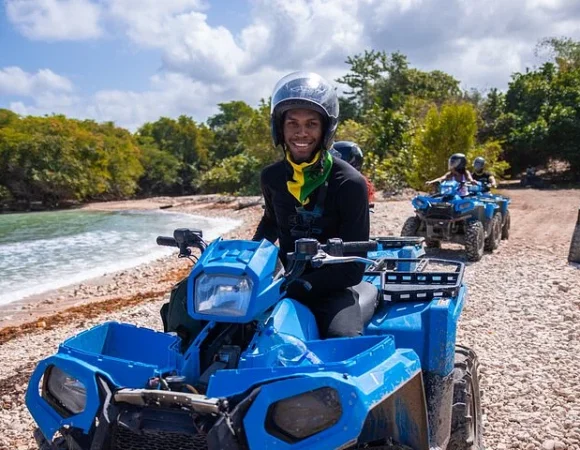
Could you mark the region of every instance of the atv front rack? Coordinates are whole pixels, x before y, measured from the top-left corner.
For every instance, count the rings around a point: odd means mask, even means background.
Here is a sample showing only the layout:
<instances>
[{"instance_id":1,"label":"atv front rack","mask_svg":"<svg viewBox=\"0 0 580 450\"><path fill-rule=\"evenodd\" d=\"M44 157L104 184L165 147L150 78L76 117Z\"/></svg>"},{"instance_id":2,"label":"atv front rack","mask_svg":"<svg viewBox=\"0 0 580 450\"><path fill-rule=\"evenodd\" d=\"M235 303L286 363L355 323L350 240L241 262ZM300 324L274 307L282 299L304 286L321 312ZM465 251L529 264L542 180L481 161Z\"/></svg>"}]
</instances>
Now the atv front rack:
<instances>
[{"instance_id":1,"label":"atv front rack","mask_svg":"<svg viewBox=\"0 0 580 450\"><path fill-rule=\"evenodd\" d=\"M448 260L433 258L380 258L373 270L365 272L369 275L377 275L381 277L382 292L386 301L397 302L408 302L429 301L435 298L449 298L457 296L461 287L464 273L464 263ZM404 262L410 264L416 270L408 271L397 271L397 265ZM394 270L381 270L382 267L390 267L394 264ZM445 270L445 266L451 268Z\"/></svg>"}]
</instances>

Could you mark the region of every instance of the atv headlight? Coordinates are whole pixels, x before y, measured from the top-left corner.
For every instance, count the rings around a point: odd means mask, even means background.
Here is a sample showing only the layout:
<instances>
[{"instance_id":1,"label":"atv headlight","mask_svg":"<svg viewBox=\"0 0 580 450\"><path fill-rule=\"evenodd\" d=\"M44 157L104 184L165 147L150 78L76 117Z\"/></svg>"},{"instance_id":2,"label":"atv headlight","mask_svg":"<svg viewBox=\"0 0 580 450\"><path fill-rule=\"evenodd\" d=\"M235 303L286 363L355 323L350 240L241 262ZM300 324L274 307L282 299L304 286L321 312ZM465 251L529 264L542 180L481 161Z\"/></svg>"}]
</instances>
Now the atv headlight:
<instances>
[{"instance_id":1,"label":"atv headlight","mask_svg":"<svg viewBox=\"0 0 580 450\"><path fill-rule=\"evenodd\" d=\"M458 203L456 206L457 210L461 212L464 212L468 210L473 209L473 203L469 201L465 201L465 202Z\"/></svg>"},{"instance_id":2,"label":"atv headlight","mask_svg":"<svg viewBox=\"0 0 580 450\"><path fill-rule=\"evenodd\" d=\"M243 316L246 314L252 294L253 284L252 280L245 276L236 276L216 274L204 274L199 275L195 282L195 311L200 314L231 316Z\"/></svg>"},{"instance_id":3,"label":"atv headlight","mask_svg":"<svg viewBox=\"0 0 580 450\"><path fill-rule=\"evenodd\" d=\"M429 203L422 199L416 198L412 200L412 203L416 210L417 209L423 209L429 206Z\"/></svg>"},{"instance_id":4,"label":"atv headlight","mask_svg":"<svg viewBox=\"0 0 580 450\"><path fill-rule=\"evenodd\" d=\"M42 395L61 415L68 414L72 415L81 413L86 408L86 389L83 383L68 374L56 366L50 366L46 371L44 375L45 379L43 385Z\"/></svg>"},{"instance_id":5,"label":"atv headlight","mask_svg":"<svg viewBox=\"0 0 580 450\"><path fill-rule=\"evenodd\" d=\"M337 423L342 415L342 409L338 392L334 388L324 387L279 401L271 405L268 411L266 427L270 433L288 442L297 442L329 428Z\"/></svg>"}]
</instances>

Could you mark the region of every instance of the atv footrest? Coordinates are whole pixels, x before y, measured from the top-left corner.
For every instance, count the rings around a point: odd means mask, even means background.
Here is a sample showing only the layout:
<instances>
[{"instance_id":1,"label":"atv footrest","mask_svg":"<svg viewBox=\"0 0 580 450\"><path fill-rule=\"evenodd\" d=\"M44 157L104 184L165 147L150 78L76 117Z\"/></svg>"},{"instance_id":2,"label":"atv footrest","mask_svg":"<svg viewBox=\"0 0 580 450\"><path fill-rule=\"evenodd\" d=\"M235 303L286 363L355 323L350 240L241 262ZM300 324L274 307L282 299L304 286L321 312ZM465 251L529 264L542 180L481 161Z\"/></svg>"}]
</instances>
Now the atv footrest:
<instances>
[{"instance_id":1,"label":"atv footrest","mask_svg":"<svg viewBox=\"0 0 580 450\"><path fill-rule=\"evenodd\" d=\"M410 258L396 260L396 263L409 262L416 262L414 271L388 271L384 274L382 290L386 301L428 301L438 297L453 297L458 295L462 282L464 270L464 264L460 262L431 258L421 258L415 259ZM451 266L452 270L442 270L446 266Z\"/></svg>"}]
</instances>

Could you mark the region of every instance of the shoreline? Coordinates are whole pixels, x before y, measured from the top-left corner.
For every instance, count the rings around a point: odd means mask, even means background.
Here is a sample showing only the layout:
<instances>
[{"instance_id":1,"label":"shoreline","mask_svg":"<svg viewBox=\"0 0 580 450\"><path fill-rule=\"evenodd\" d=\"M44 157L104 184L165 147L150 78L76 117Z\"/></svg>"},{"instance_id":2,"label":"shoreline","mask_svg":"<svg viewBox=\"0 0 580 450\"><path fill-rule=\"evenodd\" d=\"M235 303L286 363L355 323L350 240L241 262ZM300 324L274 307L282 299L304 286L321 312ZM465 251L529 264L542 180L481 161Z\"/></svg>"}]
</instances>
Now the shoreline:
<instances>
[{"instance_id":1,"label":"shoreline","mask_svg":"<svg viewBox=\"0 0 580 450\"><path fill-rule=\"evenodd\" d=\"M105 310L123 308L136 304L131 299L149 300L152 292L157 294L153 298L159 298L159 294L169 293L173 284L181 279L189 270L190 265L176 258L174 253L127 269L110 272L56 289L28 296L0 306L0 344L26 330L45 328L58 321L55 317L70 314L81 317L85 308L88 313L102 303ZM169 197L155 197L146 199L90 203L82 206L78 209L92 211L166 210L215 218L224 218L241 220L239 225L222 236L229 238L248 238L257 225L256 214L259 203L259 197L239 197L216 195Z\"/></svg>"}]
</instances>

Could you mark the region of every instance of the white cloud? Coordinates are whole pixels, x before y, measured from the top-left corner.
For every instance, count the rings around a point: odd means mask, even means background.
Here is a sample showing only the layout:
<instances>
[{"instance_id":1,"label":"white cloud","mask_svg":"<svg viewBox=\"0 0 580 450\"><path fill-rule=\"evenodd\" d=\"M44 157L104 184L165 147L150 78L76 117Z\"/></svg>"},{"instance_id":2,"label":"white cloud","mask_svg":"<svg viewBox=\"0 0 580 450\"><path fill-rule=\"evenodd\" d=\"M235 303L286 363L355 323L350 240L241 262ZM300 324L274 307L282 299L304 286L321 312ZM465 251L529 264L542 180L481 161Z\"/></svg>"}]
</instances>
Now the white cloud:
<instances>
[{"instance_id":1,"label":"white cloud","mask_svg":"<svg viewBox=\"0 0 580 450\"><path fill-rule=\"evenodd\" d=\"M12 66L0 69L0 92L6 95L23 96L31 96L51 91L70 92L73 90L73 85L67 78L57 74L48 69L43 69L39 70L34 74L23 71L21 68Z\"/></svg>"},{"instance_id":2,"label":"white cloud","mask_svg":"<svg viewBox=\"0 0 580 450\"><path fill-rule=\"evenodd\" d=\"M229 95L218 85L207 85L200 82L196 82L181 74L167 73L151 77L150 89L141 92L112 90L101 90L90 96L78 96L65 92L46 92L34 96L30 102L17 101L10 103L9 108L21 115L40 115L62 113L72 117L89 118L99 121L113 121L119 125L134 130L148 121L155 121L161 116L175 117L182 114L190 115L201 121L218 110L216 99L229 100Z\"/></svg>"},{"instance_id":3,"label":"white cloud","mask_svg":"<svg viewBox=\"0 0 580 450\"><path fill-rule=\"evenodd\" d=\"M99 5L93 3L89 0L5 0L7 17L21 33L31 39L44 40L80 40L101 37L102 30L99 24L101 9Z\"/></svg>"},{"instance_id":4,"label":"white cloud","mask_svg":"<svg viewBox=\"0 0 580 450\"><path fill-rule=\"evenodd\" d=\"M162 115L174 116L184 113L202 121L215 112L217 103L240 99L255 105L260 98L268 97L276 81L288 72L302 69L315 71L332 80L344 75L348 69L344 59L367 49L383 50L388 53L399 50L408 56L411 65L426 70L440 69L458 78L464 87L506 87L511 74L535 64L533 49L540 38L547 36L568 36L580 40L580 3L576 0L487 0L292 0L252 0L249 23L238 32L209 24L207 15L212 2L201 0L101 0L97 4L84 0L7 0L7 5L35 4L44 12L38 20L32 9L20 8L24 13L9 16L24 33L23 22L36 30L58 28L64 9L57 10L69 5L85 5L92 13L93 35L98 35L101 25L110 34L126 36L134 46L157 49L161 52L163 71L151 78L150 88L142 92L103 90L91 96L75 97L66 91L40 99L32 105L19 104L19 108L49 112L51 108L62 108L62 112L104 120L114 120L119 124L133 128ZM29 17L29 22L14 20L16 16ZM67 31L62 34L73 37L74 33ZM34 36L44 35L37 31Z\"/></svg>"}]
</instances>

